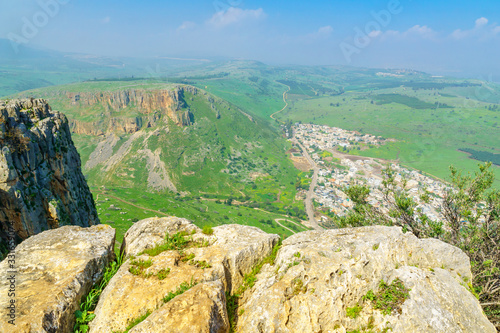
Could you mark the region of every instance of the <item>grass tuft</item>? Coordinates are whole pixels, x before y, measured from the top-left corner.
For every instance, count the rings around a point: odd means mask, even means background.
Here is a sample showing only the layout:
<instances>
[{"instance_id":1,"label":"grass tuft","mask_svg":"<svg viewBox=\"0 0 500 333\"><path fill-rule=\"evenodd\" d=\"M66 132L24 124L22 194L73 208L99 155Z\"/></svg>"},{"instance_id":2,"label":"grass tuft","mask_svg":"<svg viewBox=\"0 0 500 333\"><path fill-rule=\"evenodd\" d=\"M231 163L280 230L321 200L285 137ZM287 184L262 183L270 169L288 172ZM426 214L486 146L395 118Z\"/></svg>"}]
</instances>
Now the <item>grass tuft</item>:
<instances>
[{"instance_id":1,"label":"grass tuft","mask_svg":"<svg viewBox=\"0 0 500 333\"><path fill-rule=\"evenodd\" d=\"M394 312L401 313L401 306L409 296L410 289L406 288L401 280L397 277L390 285L382 280L379 285L379 291L375 294L371 289L363 298L366 300L370 300L374 304L374 308L382 311L383 315L389 315Z\"/></svg>"},{"instance_id":2,"label":"grass tuft","mask_svg":"<svg viewBox=\"0 0 500 333\"><path fill-rule=\"evenodd\" d=\"M212 235L213 233L213 228L211 226L207 225L205 225L202 230L202 233L206 235Z\"/></svg>"},{"instance_id":3,"label":"grass tuft","mask_svg":"<svg viewBox=\"0 0 500 333\"><path fill-rule=\"evenodd\" d=\"M186 282L181 283L176 290L177 291L171 292L170 292L165 296L163 297L162 301L165 303L169 302L171 300L177 296L182 294L197 284L197 282L192 279L190 283Z\"/></svg>"},{"instance_id":4,"label":"grass tuft","mask_svg":"<svg viewBox=\"0 0 500 333\"><path fill-rule=\"evenodd\" d=\"M81 301L80 306L80 310L75 312L76 321L73 330L74 333L84 333L88 332L89 328L88 324L95 318L95 314L93 312L96 306L100 296L105 287L106 287L111 279L116 273L120 267L123 261L123 257L119 256L116 260L110 263L106 268L102 278L100 282L94 285L87 296Z\"/></svg>"},{"instance_id":5,"label":"grass tuft","mask_svg":"<svg viewBox=\"0 0 500 333\"><path fill-rule=\"evenodd\" d=\"M354 319L356 319L362 310L362 308L358 303L356 306L352 307L347 307L346 310L346 315L351 318Z\"/></svg>"}]
</instances>

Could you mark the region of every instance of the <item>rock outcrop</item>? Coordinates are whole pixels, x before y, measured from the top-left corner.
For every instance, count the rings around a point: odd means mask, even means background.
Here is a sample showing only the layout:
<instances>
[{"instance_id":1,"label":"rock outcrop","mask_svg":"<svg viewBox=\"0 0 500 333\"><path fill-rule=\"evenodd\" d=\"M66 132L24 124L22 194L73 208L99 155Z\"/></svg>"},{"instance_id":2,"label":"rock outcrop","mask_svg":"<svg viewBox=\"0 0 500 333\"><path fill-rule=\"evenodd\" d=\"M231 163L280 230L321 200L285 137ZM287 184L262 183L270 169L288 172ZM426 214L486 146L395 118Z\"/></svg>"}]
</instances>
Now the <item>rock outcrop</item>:
<instances>
[{"instance_id":1,"label":"rock outcrop","mask_svg":"<svg viewBox=\"0 0 500 333\"><path fill-rule=\"evenodd\" d=\"M77 107L86 108L96 106L103 106L105 111L104 117L102 121L85 122L77 120L70 120L70 127L73 132L78 134L97 135L102 135L108 133L122 134L123 133L132 134L143 128L152 127L160 118L170 119L176 124L180 126L188 126L194 122L194 115L189 109L185 109L186 105L184 98L185 91L194 95L198 95L198 89L191 86L178 86L174 88L151 90L129 89L106 92L84 92L80 93L66 92L66 98L70 99L72 107ZM128 108L132 108L141 115L134 118L115 116Z\"/></svg>"},{"instance_id":2,"label":"rock outcrop","mask_svg":"<svg viewBox=\"0 0 500 333\"><path fill-rule=\"evenodd\" d=\"M253 226L225 225L213 228L213 233L205 234L188 220L174 217L143 219L133 225L126 234L121 250L126 260L103 291L94 312L96 316L90 323L90 333L124 332L139 333L184 332L229 332L231 321L236 332L292 332L309 333L332 332L431 332L496 333L495 329L483 313L478 301L468 290L471 274L469 259L460 249L434 239L418 239L410 233L404 234L400 228L381 226L297 233L285 240L277 253L272 249L278 244L278 236L265 233ZM85 229L68 226L34 236L17 247L16 254L19 258L16 289L17 307L16 332L69 332L78 301L101 276L104 268L112 256L114 232L109 226L95 226ZM0 293L6 295L9 281L1 280ZM10 328L3 317L0 323L0 331L7 332ZM0 263L0 270L8 271L8 260Z\"/></svg>"},{"instance_id":3,"label":"rock outcrop","mask_svg":"<svg viewBox=\"0 0 500 333\"><path fill-rule=\"evenodd\" d=\"M2 310L0 318L0 332L32 333L59 332L72 332L75 321L74 312L78 309L81 298L87 295L94 284L102 278L104 269L114 257L115 229L105 225L99 225L88 228L83 228L76 226L66 226L53 230L49 230L29 238L15 248L15 263L8 261L13 258L8 258L0 263L0 269L4 277L0 281L0 306ZM15 326L8 322L13 319L7 309L13 299L15 306ZM14 276L13 280L7 280L7 272L12 272L8 276ZM14 295L10 296L13 288Z\"/></svg>"},{"instance_id":4,"label":"rock outcrop","mask_svg":"<svg viewBox=\"0 0 500 333\"><path fill-rule=\"evenodd\" d=\"M147 320L130 332L165 332L164 328L168 323L180 325L178 332L227 332L229 328L224 292L232 293L243 282L243 278L258 262L271 253L273 247L278 241L278 236L265 233L257 228L238 225L225 225L213 228L213 235L203 235L200 229L187 220L173 217L167 218L154 218L141 221L133 225L126 234L122 246L123 255L136 257L126 260L104 291L95 311L96 317L90 325L90 332L108 333L125 330L134 319L149 312L153 312ZM173 235L182 231L191 238L193 245L180 252L175 250L164 251L153 257L142 252L164 242L166 234ZM164 302L163 298L171 292L175 292L182 284L189 284L198 283L190 291L178 296L172 302ZM139 275L130 273L136 262L147 262L151 260L150 266ZM163 271L168 270L167 278L161 280L158 276ZM190 330L182 329L190 326Z\"/></svg>"},{"instance_id":5,"label":"rock outcrop","mask_svg":"<svg viewBox=\"0 0 500 333\"><path fill-rule=\"evenodd\" d=\"M478 301L467 289L467 284L471 279L469 258L459 249L435 239L418 239L411 233L402 234L400 227L378 227L303 232L292 236L284 241L276 260L276 267L267 266L262 271L254 288L246 292L240 306L241 315L238 320L238 332L362 332L366 331L381 332L385 330L392 332L461 332L474 333L497 332L484 315ZM373 304L367 296L370 290L376 293L382 280L387 284L400 280L410 290L407 299L401 299L400 309L386 309L386 315Z\"/></svg>"},{"instance_id":6,"label":"rock outcrop","mask_svg":"<svg viewBox=\"0 0 500 333\"><path fill-rule=\"evenodd\" d=\"M72 141L67 119L62 113L54 112L44 100L34 99L0 102L0 210L1 238L5 240L10 226L14 227L17 242L45 230L57 228L64 225L76 225L86 227L98 224L99 222L93 199L81 170L81 163L79 155Z\"/></svg>"}]
</instances>

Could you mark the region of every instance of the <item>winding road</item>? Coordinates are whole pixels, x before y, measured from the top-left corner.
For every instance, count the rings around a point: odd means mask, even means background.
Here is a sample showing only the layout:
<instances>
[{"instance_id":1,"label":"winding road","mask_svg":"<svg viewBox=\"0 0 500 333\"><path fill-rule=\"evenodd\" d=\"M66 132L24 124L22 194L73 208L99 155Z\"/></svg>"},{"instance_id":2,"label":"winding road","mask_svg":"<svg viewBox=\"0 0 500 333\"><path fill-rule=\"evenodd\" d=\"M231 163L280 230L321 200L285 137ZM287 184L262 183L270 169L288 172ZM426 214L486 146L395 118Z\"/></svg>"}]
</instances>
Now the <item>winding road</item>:
<instances>
[{"instance_id":1,"label":"winding road","mask_svg":"<svg viewBox=\"0 0 500 333\"><path fill-rule=\"evenodd\" d=\"M283 93L283 100L285 103L285 105L281 110L277 111L270 115L270 118L274 120L277 120L274 116L275 115L283 111L288 107L288 103L286 99L287 94L291 89L288 85L288 90ZM280 123L281 121L278 120Z\"/></svg>"},{"instance_id":2,"label":"winding road","mask_svg":"<svg viewBox=\"0 0 500 333\"><path fill-rule=\"evenodd\" d=\"M311 183L308 191L306 197L305 204L306 212L308 216L310 225L313 229L318 230L324 230L318 223L314 217L314 209L312 201L314 193L314 190L317 184L318 176L319 169L313 159L309 155L307 151L303 145L294 138L293 141L299 145L303 151L303 155L308 161L311 165L313 169L313 175Z\"/></svg>"},{"instance_id":3,"label":"winding road","mask_svg":"<svg viewBox=\"0 0 500 333\"><path fill-rule=\"evenodd\" d=\"M314 190L316 186L318 178L318 173L319 169L316 164L310 156L304 146L294 138L291 140L296 143L300 146L303 151L303 154L311 165L313 169L313 176L311 184L306 196L305 204L306 212L308 216L310 225L313 229L318 230L323 230L314 217L314 209L313 205L312 200L314 194ZM292 89L288 85L288 90L283 93L283 101L285 102L285 106L280 110L270 115L270 119L277 120L274 116L279 113L283 111L288 107L288 103L286 98L288 92ZM287 229L291 231L288 227Z\"/></svg>"}]
</instances>

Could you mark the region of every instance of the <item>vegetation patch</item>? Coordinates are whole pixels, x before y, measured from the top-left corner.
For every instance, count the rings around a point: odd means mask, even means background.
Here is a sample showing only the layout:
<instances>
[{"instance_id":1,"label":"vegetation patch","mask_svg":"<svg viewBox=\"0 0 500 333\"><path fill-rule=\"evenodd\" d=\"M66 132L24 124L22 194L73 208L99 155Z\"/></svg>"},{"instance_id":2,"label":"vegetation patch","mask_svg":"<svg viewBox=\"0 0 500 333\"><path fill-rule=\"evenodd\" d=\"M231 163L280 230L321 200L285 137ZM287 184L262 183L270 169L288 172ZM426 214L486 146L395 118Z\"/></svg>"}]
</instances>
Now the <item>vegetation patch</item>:
<instances>
[{"instance_id":1,"label":"vegetation patch","mask_svg":"<svg viewBox=\"0 0 500 333\"><path fill-rule=\"evenodd\" d=\"M152 312L148 310L146 313L134 319L130 322L125 330L125 331L119 333L127 333L134 327L145 320L151 313Z\"/></svg>"},{"instance_id":2,"label":"vegetation patch","mask_svg":"<svg viewBox=\"0 0 500 333\"><path fill-rule=\"evenodd\" d=\"M451 108L451 106L442 103L432 104L423 101L417 98L404 95L396 94L380 94L375 96L375 98L377 101L377 105L381 105L385 104L394 103L402 104L414 109L425 109L446 108Z\"/></svg>"},{"instance_id":3,"label":"vegetation patch","mask_svg":"<svg viewBox=\"0 0 500 333\"><path fill-rule=\"evenodd\" d=\"M158 271L156 275L159 280L163 280L167 277L170 272L170 268L166 268L168 269L162 269L159 271Z\"/></svg>"},{"instance_id":4,"label":"vegetation patch","mask_svg":"<svg viewBox=\"0 0 500 333\"><path fill-rule=\"evenodd\" d=\"M293 295L295 296L300 294L301 293L305 293L307 289L306 286L304 286L303 280L300 278L296 278L292 281L293 289Z\"/></svg>"},{"instance_id":5,"label":"vegetation patch","mask_svg":"<svg viewBox=\"0 0 500 333\"><path fill-rule=\"evenodd\" d=\"M469 157L476 160L484 162L490 162L493 164L500 166L500 154L496 154L484 151L480 151L468 148L463 148L459 149L459 150L466 153L470 155Z\"/></svg>"},{"instance_id":6,"label":"vegetation patch","mask_svg":"<svg viewBox=\"0 0 500 333\"><path fill-rule=\"evenodd\" d=\"M265 258L254 267L250 273L245 274L243 283L236 291L233 295L226 292L226 306L230 323L230 332L235 332L238 313L237 314L239 299L244 292L248 289L253 287L256 281L256 276L261 270L264 265L267 264L274 266L278 250L281 248L282 241L281 240L274 246L271 254Z\"/></svg>"},{"instance_id":7,"label":"vegetation patch","mask_svg":"<svg viewBox=\"0 0 500 333\"><path fill-rule=\"evenodd\" d=\"M349 318L356 319L362 310L362 306L361 306L358 304L353 307L347 307L346 310L346 314Z\"/></svg>"},{"instance_id":8,"label":"vegetation patch","mask_svg":"<svg viewBox=\"0 0 500 333\"><path fill-rule=\"evenodd\" d=\"M141 254L147 254L151 256L155 256L165 251L174 250L181 251L189 247L207 247L209 244L208 240L203 240L193 241L192 237L187 237L187 232L179 232L171 235L167 234L163 243L157 244L154 248L144 250Z\"/></svg>"},{"instance_id":9,"label":"vegetation patch","mask_svg":"<svg viewBox=\"0 0 500 333\"><path fill-rule=\"evenodd\" d=\"M162 301L165 303L169 302L171 300L177 296L182 294L196 285L198 283L195 281L191 280L191 282L190 283L186 282L181 283L178 287L174 292L170 292L165 296L163 297Z\"/></svg>"},{"instance_id":10,"label":"vegetation patch","mask_svg":"<svg viewBox=\"0 0 500 333\"><path fill-rule=\"evenodd\" d=\"M398 277L391 284L387 284L386 282L382 280L379 285L379 291L375 294L371 289L364 297L365 300L370 300L373 304L375 309L381 310L384 315L389 315L394 312L401 313L401 306L409 296L410 289L406 288L402 281Z\"/></svg>"},{"instance_id":11,"label":"vegetation patch","mask_svg":"<svg viewBox=\"0 0 500 333\"><path fill-rule=\"evenodd\" d=\"M119 256L116 261L111 262L105 270L103 277L99 283L95 284L86 297L81 301L80 305L80 309L75 312L76 321L73 330L74 333L84 333L88 332L89 328L88 324L95 318L95 314L93 312L96 306L100 296L105 287L106 287L111 279L116 273L120 267L123 261L123 257Z\"/></svg>"},{"instance_id":12,"label":"vegetation patch","mask_svg":"<svg viewBox=\"0 0 500 333\"><path fill-rule=\"evenodd\" d=\"M195 258L195 254L193 253L187 254L187 255L183 253L181 255L181 261L183 262L187 262Z\"/></svg>"},{"instance_id":13,"label":"vegetation patch","mask_svg":"<svg viewBox=\"0 0 500 333\"><path fill-rule=\"evenodd\" d=\"M198 268L204 269L213 267L207 261L203 260L204 261L200 261L192 259L189 262L189 264Z\"/></svg>"},{"instance_id":14,"label":"vegetation patch","mask_svg":"<svg viewBox=\"0 0 500 333\"><path fill-rule=\"evenodd\" d=\"M145 270L150 267L151 267L153 263L151 259L145 260L139 260L133 259L130 264L129 271L132 274L136 276L140 276L146 278L152 276L152 273L145 273Z\"/></svg>"},{"instance_id":15,"label":"vegetation patch","mask_svg":"<svg viewBox=\"0 0 500 333\"><path fill-rule=\"evenodd\" d=\"M202 233L206 235L212 235L213 233L213 228L211 226L207 225L205 225L202 230Z\"/></svg>"}]
</instances>

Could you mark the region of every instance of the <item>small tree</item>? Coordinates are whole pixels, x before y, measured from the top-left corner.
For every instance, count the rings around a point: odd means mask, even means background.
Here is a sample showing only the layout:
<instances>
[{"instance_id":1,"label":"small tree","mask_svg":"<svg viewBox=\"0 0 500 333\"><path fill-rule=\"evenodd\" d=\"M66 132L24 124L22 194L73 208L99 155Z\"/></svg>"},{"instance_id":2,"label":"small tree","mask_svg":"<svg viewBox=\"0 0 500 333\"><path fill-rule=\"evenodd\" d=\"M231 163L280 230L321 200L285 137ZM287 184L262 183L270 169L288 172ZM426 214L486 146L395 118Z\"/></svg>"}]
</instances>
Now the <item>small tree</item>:
<instances>
[{"instance_id":1,"label":"small tree","mask_svg":"<svg viewBox=\"0 0 500 333\"><path fill-rule=\"evenodd\" d=\"M390 168L384 170L383 193L385 202L389 209L389 218L385 217L365 201L369 194L369 189L364 186L352 186L343 190L355 204L354 208L347 216L336 219L336 227L357 226L380 224L397 225L402 227L404 231L411 231L419 238L438 238L462 249L470 257L473 276L471 291L476 295L489 319L500 332L500 191L492 188L495 174L490 170L491 162L479 166L479 170L474 176L464 175L454 167L450 167L451 173L451 187L446 191L442 206L444 221L433 221L419 209L417 203L406 188L407 183L403 176L401 185L396 181L395 172ZM425 188L420 194L420 201L428 203L430 196Z\"/></svg>"},{"instance_id":2,"label":"small tree","mask_svg":"<svg viewBox=\"0 0 500 333\"><path fill-rule=\"evenodd\" d=\"M450 231L445 233L444 240L460 248L470 257L473 276L473 287L486 314L499 331L500 329L500 191L496 189L491 189L494 181L494 173L490 170L491 162L479 166L479 171L474 176L464 175L454 167L450 167L452 182L455 188L447 192L443 204L443 213Z\"/></svg>"}]
</instances>

